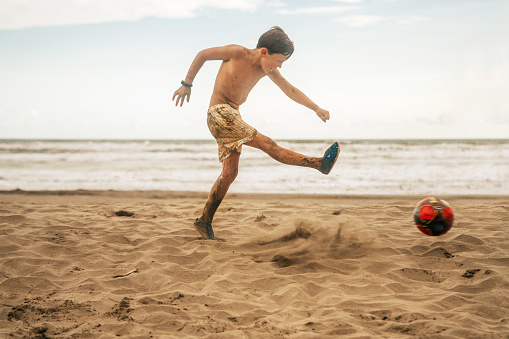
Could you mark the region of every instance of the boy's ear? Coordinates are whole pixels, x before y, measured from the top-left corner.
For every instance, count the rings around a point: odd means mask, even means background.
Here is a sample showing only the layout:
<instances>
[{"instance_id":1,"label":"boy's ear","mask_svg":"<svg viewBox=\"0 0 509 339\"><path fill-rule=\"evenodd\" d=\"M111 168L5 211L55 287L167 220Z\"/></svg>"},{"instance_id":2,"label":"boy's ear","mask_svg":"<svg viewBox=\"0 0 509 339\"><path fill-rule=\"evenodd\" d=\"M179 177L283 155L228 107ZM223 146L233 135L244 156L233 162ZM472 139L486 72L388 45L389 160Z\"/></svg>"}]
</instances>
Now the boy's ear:
<instances>
[{"instance_id":1,"label":"boy's ear","mask_svg":"<svg viewBox=\"0 0 509 339\"><path fill-rule=\"evenodd\" d=\"M268 49L264 47L262 47L260 51L260 52L262 56L266 56L270 53L268 53Z\"/></svg>"}]
</instances>

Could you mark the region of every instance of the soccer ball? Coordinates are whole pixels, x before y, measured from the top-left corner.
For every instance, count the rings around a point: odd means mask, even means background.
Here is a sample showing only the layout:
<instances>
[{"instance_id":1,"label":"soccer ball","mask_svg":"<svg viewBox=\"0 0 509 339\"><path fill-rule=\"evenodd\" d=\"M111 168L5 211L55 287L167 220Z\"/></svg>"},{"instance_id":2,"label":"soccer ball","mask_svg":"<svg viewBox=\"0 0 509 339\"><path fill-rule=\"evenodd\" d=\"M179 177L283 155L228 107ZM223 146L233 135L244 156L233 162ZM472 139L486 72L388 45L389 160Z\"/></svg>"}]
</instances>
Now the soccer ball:
<instances>
[{"instance_id":1,"label":"soccer ball","mask_svg":"<svg viewBox=\"0 0 509 339\"><path fill-rule=\"evenodd\" d=\"M417 228L423 233L430 236L439 236L446 233L452 227L454 216L452 209L446 201L432 197L430 197L420 201L417 205L414 211L414 218Z\"/></svg>"}]
</instances>

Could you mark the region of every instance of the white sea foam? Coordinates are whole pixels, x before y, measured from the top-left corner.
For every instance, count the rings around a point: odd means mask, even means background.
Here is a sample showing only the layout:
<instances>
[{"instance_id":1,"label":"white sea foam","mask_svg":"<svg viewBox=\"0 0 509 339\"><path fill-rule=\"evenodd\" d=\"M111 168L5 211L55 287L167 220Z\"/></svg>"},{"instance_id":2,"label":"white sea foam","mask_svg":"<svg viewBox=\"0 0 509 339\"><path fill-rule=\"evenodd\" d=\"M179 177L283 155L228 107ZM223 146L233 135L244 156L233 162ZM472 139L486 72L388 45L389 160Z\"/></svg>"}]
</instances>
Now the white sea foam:
<instances>
[{"instance_id":1,"label":"white sea foam","mask_svg":"<svg viewBox=\"0 0 509 339\"><path fill-rule=\"evenodd\" d=\"M417 141L400 140L396 141L341 141L341 154L336 166L329 176L325 176L314 170L280 164L259 150L244 147L241 159L239 176L231 188L231 192L313 193L338 194L489 194L498 195L509 194L509 140ZM2 140L0 144L0 190L73 190L78 189L109 190L175 190L208 191L220 172L221 166L217 159L217 147L214 141L30 141ZM325 141L278 141L280 145L310 156L321 156L330 143Z\"/></svg>"}]
</instances>

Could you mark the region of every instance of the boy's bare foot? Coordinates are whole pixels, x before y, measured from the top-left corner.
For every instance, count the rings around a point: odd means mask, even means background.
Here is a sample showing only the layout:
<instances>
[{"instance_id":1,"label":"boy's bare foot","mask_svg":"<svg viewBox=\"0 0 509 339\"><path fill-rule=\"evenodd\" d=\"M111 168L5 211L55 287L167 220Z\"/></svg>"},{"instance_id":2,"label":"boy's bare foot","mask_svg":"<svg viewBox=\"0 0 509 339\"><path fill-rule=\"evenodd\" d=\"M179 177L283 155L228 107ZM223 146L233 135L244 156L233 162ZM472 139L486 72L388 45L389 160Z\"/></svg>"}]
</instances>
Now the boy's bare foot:
<instances>
[{"instance_id":1,"label":"boy's bare foot","mask_svg":"<svg viewBox=\"0 0 509 339\"><path fill-rule=\"evenodd\" d=\"M322 157L322 162L320 170L323 174L329 174L337 160L340 152L340 148L338 142L335 142L325 153L323 159Z\"/></svg>"},{"instance_id":2,"label":"boy's bare foot","mask_svg":"<svg viewBox=\"0 0 509 339\"><path fill-rule=\"evenodd\" d=\"M199 233L204 237L211 240L215 240L215 238L213 230L211 224L206 223L202 221L197 218L195 222L194 221L194 226Z\"/></svg>"}]
</instances>

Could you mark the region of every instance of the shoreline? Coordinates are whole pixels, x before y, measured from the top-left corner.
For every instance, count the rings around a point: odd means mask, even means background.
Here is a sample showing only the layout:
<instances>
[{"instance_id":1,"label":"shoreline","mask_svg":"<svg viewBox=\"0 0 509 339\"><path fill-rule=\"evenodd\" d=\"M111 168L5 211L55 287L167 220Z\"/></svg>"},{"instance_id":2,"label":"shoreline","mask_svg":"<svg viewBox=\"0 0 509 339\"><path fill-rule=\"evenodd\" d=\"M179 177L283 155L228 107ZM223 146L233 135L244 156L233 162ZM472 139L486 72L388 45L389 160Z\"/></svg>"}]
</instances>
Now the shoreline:
<instances>
[{"instance_id":1,"label":"shoreline","mask_svg":"<svg viewBox=\"0 0 509 339\"><path fill-rule=\"evenodd\" d=\"M88 196L146 198L162 199L165 198L178 198L187 197L191 198L200 197L207 197L209 193L206 191L184 191L162 190L86 190L82 189L72 190L27 190L15 189L13 190L0 190L0 196L11 196L15 195L26 196ZM227 193L225 200L229 197L252 199L277 198L290 199L316 198L317 199L385 199L410 198L423 199L429 196L436 196L445 199L469 199L473 198L492 199L509 199L509 194L503 195L477 194L470 195L462 194L427 195L423 194L335 194L313 193L262 193L258 192L250 193L240 192Z\"/></svg>"}]
</instances>

